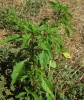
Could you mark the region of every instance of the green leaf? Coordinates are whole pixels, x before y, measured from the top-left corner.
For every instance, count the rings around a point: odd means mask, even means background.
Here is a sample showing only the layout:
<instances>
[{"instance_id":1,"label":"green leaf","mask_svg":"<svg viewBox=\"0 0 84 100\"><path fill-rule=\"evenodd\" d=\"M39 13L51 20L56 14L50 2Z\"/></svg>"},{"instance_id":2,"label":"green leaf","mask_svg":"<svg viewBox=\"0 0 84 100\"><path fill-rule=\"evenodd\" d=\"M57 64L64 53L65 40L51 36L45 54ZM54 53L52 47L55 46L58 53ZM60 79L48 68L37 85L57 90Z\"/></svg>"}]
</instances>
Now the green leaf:
<instances>
[{"instance_id":1,"label":"green leaf","mask_svg":"<svg viewBox=\"0 0 84 100\"><path fill-rule=\"evenodd\" d=\"M47 53L51 59L52 56L52 54L51 45L48 43L50 42L44 41L45 42L40 41L39 44L43 50L47 51Z\"/></svg>"},{"instance_id":2,"label":"green leaf","mask_svg":"<svg viewBox=\"0 0 84 100\"><path fill-rule=\"evenodd\" d=\"M50 94L53 99L54 99L53 91L53 87L51 82L47 79L46 78L42 78L42 82L41 85L44 90L49 94Z\"/></svg>"},{"instance_id":3,"label":"green leaf","mask_svg":"<svg viewBox=\"0 0 84 100\"><path fill-rule=\"evenodd\" d=\"M51 95L48 94L47 96L47 100L53 100L53 97L52 99Z\"/></svg>"},{"instance_id":4,"label":"green leaf","mask_svg":"<svg viewBox=\"0 0 84 100\"><path fill-rule=\"evenodd\" d=\"M39 26L46 25L47 21L48 23L49 18L44 18L41 22Z\"/></svg>"},{"instance_id":5,"label":"green leaf","mask_svg":"<svg viewBox=\"0 0 84 100\"><path fill-rule=\"evenodd\" d=\"M33 94L34 100L41 100L38 95L37 96L34 92L30 92L31 94L32 96Z\"/></svg>"},{"instance_id":6,"label":"green leaf","mask_svg":"<svg viewBox=\"0 0 84 100\"><path fill-rule=\"evenodd\" d=\"M49 55L45 52L43 50L41 54L40 52L39 59L40 63L42 68L46 67L49 62Z\"/></svg>"},{"instance_id":7,"label":"green leaf","mask_svg":"<svg viewBox=\"0 0 84 100\"><path fill-rule=\"evenodd\" d=\"M16 63L16 66L15 64L14 69L12 75L11 74L12 80L11 85L15 84L19 77L23 71L25 61L20 61L22 62Z\"/></svg>"},{"instance_id":8,"label":"green leaf","mask_svg":"<svg viewBox=\"0 0 84 100\"><path fill-rule=\"evenodd\" d=\"M70 54L66 52L63 53L64 57L69 58L71 58Z\"/></svg>"},{"instance_id":9,"label":"green leaf","mask_svg":"<svg viewBox=\"0 0 84 100\"><path fill-rule=\"evenodd\" d=\"M56 68L56 61L52 60L50 60L50 65L52 68Z\"/></svg>"},{"instance_id":10,"label":"green leaf","mask_svg":"<svg viewBox=\"0 0 84 100\"><path fill-rule=\"evenodd\" d=\"M21 37L20 34L14 34L11 36L9 36L0 43L0 44L4 44L4 43L12 41Z\"/></svg>"},{"instance_id":11,"label":"green leaf","mask_svg":"<svg viewBox=\"0 0 84 100\"><path fill-rule=\"evenodd\" d=\"M41 98L39 98L39 96L33 92L31 92L26 86L25 89L29 95L30 93L34 98L34 100L41 100Z\"/></svg>"},{"instance_id":12,"label":"green leaf","mask_svg":"<svg viewBox=\"0 0 84 100\"><path fill-rule=\"evenodd\" d=\"M53 34L54 33L56 32L58 28L56 27L51 27L53 28L49 29L49 33Z\"/></svg>"},{"instance_id":13,"label":"green leaf","mask_svg":"<svg viewBox=\"0 0 84 100\"><path fill-rule=\"evenodd\" d=\"M55 50L56 54L59 54L61 51L60 44L57 44Z\"/></svg>"},{"instance_id":14,"label":"green leaf","mask_svg":"<svg viewBox=\"0 0 84 100\"><path fill-rule=\"evenodd\" d=\"M45 41L40 43L41 48L48 51L51 50L50 44Z\"/></svg>"},{"instance_id":15,"label":"green leaf","mask_svg":"<svg viewBox=\"0 0 84 100\"><path fill-rule=\"evenodd\" d=\"M56 34L54 38L59 44L62 44L61 35L57 34Z\"/></svg>"},{"instance_id":16,"label":"green leaf","mask_svg":"<svg viewBox=\"0 0 84 100\"><path fill-rule=\"evenodd\" d=\"M25 48L27 43L30 38L30 35L27 34L27 36L26 34L24 38L23 36L23 42L21 48L21 49Z\"/></svg>"},{"instance_id":17,"label":"green leaf","mask_svg":"<svg viewBox=\"0 0 84 100\"><path fill-rule=\"evenodd\" d=\"M52 1L49 2L49 3L54 6L56 5L56 3Z\"/></svg>"},{"instance_id":18,"label":"green leaf","mask_svg":"<svg viewBox=\"0 0 84 100\"><path fill-rule=\"evenodd\" d=\"M68 24L68 20L66 15L62 15L61 17L63 24L64 22L66 26Z\"/></svg>"},{"instance_id":19,"label":"green leaf","mask_svg":"<svg viewBox=\"0 0 84 100\"><path fill-rule=\"evenodd\" d=\"M70 31L66 26L65 28L66 32L68 37L70 37Z\"/></svg>"},{"instance_id":20,"label":"green leaf","mask_svg":"<svg viewBox=\"0 0 84 100\"><path fill-rule=\"evenodd\" d=\"M48 2L51 4L51 8L58 9L59 9L59 3L57 1L56 3L52 1Z\"/></svg>"},{"instance_id":21,"label":"green leaf","mask_svg":"<svg viewBox=\"0 0 84 100\"><path fill-rule=\"evenodd\" d=\"M19 93L16 97L16 98L20 98L26 94L26 92L23 92Z\"/></svg>"},{"instance_id":22,"label":"green leaf","mask_svg":"<svg viewBox=\"0 0 84 100\"><path fill-rule=\"evenodd\" d=\"M28 28L30 28L31 32L35 34L36 32L37 34L37 26L35 24L31 23L30 23Z\"/></svg>"},{"instance_id":23,"label":"green leaf","mask_svg":"<svg viewBox=\"0 0 84 100\"><path fill-rule=\"evenodd\" d=\"M22 82L29 76L25 75L21 77L21 82Z\"/></svg>"},{"instance_id":24,"label":"green leaf","mask_svg":"<svg viewBox=\"0 0 84 100\"><path fill-rule=\"evenodd\" d=\"M67 36L70 37L70 29L69 31L70 27L68 25L64 24L63 25L63 26L65 29Z\"/></svg>"},{"instance_id":25,"label":"green leaf","mask_svg":"<svg viewBox=\"0 0 84 100\"><path fill-rule=\"evenodd\" d=\"M38 31L45 31L47 29L46 25L43 25L38 27Z\"/></svg>"},{"instance_id":26,"label":"green leaf","mask_svg":"<svg viewBox=\"0 0 84 100\"><path fill-rule=\"evenodd\" d=\"M62 10L67 14L68 14L69 17L73 18L69 11L68 12L68 7L63 5L62 6Z\"/></svg>"}]
</instances>

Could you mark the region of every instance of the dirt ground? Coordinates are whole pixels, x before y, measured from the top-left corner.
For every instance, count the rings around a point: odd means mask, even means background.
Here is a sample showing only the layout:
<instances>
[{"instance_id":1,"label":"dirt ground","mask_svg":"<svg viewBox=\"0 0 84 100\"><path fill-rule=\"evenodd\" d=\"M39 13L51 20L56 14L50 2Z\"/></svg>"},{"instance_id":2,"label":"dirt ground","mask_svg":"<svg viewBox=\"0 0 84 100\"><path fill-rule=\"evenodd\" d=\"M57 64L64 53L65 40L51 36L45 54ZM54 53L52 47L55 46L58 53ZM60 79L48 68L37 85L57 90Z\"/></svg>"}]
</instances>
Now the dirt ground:
<instances>
[{"instance_id":1,"label":"dirt ground","mask_svg":"<svg viewBox=\"0 0 84 100\"><path fill-rule=\"evenodd\" d=\"M73 17L73 18L72 22L75 27L75 31L71 33L71 37L69 38L64 38L65 45L68 49L70 54L71 54L72 57L73 58L68 61L69 63L69 67L70 65L73 66L83 66L84 68L84 0L58 0L64 4L69 6L69 9ZM39 23L39 22L43 17L48 16L53 16L52 13L52 11L48 8L48 4L45 8L43 7L40 9L39 16L35 18L32 17L33 22ZM24 0L0 0L0 11L2 10L4 6L6 7L12 5L12 6L16 6L17 7L20 3L24 3ZM0 29L0 41L1 41L6 37L8 32L4 29ZM54 0L53 0L51 1L56 1ZM42 0L38 0L40 1Z\"/></svg>"}]
</instances>

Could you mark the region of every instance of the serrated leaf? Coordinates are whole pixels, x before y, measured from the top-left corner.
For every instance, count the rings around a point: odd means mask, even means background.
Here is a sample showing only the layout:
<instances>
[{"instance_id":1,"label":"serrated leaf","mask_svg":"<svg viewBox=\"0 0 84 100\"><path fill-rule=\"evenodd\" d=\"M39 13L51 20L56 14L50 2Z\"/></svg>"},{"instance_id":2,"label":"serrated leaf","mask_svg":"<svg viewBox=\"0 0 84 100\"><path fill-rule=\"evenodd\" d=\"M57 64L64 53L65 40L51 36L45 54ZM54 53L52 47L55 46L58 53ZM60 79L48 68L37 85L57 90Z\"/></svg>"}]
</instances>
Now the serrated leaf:
<instances>
[{"instance_id":1,"label":"serrated leaf","mask_svg":"<svg viewBox=\"0 0 84 100\"><path fill-rule=\"evenodd\" d=\"M43 68L46 67L49 61L49 55L45 52L43 50L41 54L40 52L39 59L40 62L42 68L43 66Z\"/></svg>"},{"instance_id":2,"label":"serrated leaf","mask_svg":"<svg viewBox=\"0 0 84 100\"><path fill-rule=\"evenodd\" d=\"M56 61L52 60L50 60L50 65L52 68L56 68Z\"/></svg>"},{"instance_id":3,"label":"serrated leaf","mask_svg":"<svg viewBox=\"0 0 84 100\"><path fill-rule=\"evenodd\" d=\"M63 53L64 57L69 58L71 58L70 54L66 52Z\"/></svg>"},{"instance_id":4,"label":"serrated leaf","mask_svg":"<svg viewBox=\"0 0 84 100\"><path fill-rule=\"evenodd\" d=\"M22 61L18 63L14 66L14 69L12 75L11 74L12 80L11 85L15 84L18 79L18 78L21 74L23 70L25 61Z\"/></svg>"},{"instance_id":5,"label":"serrated leaf","mask_svg":"<svg viewBox=\"0 0 84 100\"><path fill-rule=\"evenodd\" d=\"M53 91L53 87L51 82L47 79L46 78L42 78L42 82L41 85L44 90L49 94L50 94L53 99L54 99Z\"/></svg>"},{"instance_id":6,"label":"serrated leaf","mask_svg":"<svg viewBox=\"0 0 84 100\"><path fill-rule=\"evenodd\" d=\"M4 43L12 41L21 37L20 34L14 34L11 36L5 37L7 38L3 40L0 44L4 44Z\"/></svg>"}]
</instances>

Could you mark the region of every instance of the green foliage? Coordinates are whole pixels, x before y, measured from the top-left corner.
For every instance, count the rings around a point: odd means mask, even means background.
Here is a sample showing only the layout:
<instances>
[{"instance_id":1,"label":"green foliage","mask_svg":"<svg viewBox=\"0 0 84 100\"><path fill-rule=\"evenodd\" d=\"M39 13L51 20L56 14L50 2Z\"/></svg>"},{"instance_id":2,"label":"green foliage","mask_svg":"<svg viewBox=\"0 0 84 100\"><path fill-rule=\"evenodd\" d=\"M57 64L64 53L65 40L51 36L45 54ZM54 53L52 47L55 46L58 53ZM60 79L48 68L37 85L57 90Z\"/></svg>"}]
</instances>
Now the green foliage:
<instances>
[{"instance_id":1,"label":"green foliage","mask_svg":"<svg viewBox=\"0 0 84 100\"><path fill-rule=\"evenodd\" d=\"M12 75L11 74L12 80L11 85L16 83L17 79L19 79L19 77L22 73L23 72L24 64L25 61L20 61L22 62L16 63L16 66L15 64L14 69Z\"/></svg>"},{"instance_id":2,"label":"green foliage","mask_svg":"<svg viewBox=\"0 0 84 100\"><path fill-rule=\"evenodd\" d=\"M68 11L68 7L64 5L63 5L57 0L56 1L58 2L54 2L50 1L51 7L54 9L56 9L56 13L58 18L56 22L57 26L59 24L60 25L61 24L65 29L67 36L70 37L70 30L73 30L73 28L71 24L71 20L72 16L70 12Z\"/></svg>"},{"instance_id":3,"label":"green foliage","mask_svg":"<svg viewBox=\"0 0 84 100\"><path fill-rule=\"evenodd\" d=\"M11 96L10 100L14 100L13 99L13 95L11 91L14 91L15 90L14 86L11 86L9 90L8 87L4 86L6 85L6 80L4 76L2 75L1 74L0 72L0 98L2 100L6 100L6 98L5 97L9 95L11 95L12 97ZM0 71L1 73L2 68L1 70L1 65L0 67ZM5 95L2 94L5 93Z\"/></svg>"},{"instance_id":4,"label":"green foliage","mask_svg":"<svg viewBox=\"0 0 84 100\"><path fill-rule=\"evenodd\" d=\"M42 77L42 81L41 85L45 91L49 94L50 94L50 96L54 99L53 91L53 87L51 83L49 83L51 82L47 80L49 79L43 78Z\"/></svg>"},{"instance_id":5,"label":"green foliage","mask_svg":"<svg viewBox=\"0 0 84 100\"><path fill-rule=\"evenodd\" d=\"M57 64L56 66L56 61L50 60L50 62L49 66L53 67L51 68L56 68Z\"/></svg>"},{"instance_id":6,"label":"green foliage","mask_svg":"<svg viewBox=\"0 0 84 100\"><path fill-rule=\"evenodd\" d=\"M45 18L39 25L26 20L20 18L15 14L14 10L10 9L6 9L4 12L0 13L0 22L4 28L11 30L13 33L12 35L7 37L0 43L1 45L8 42L20 43L19 47L18 45L19 50L15 49L17 50L14 52L10 51L9 54L13 56L12 59L12 63L14 64L13 69L13 71L11 77L12 78L11 85L17 84L18 83L23 87L23 91L19 91L20 93L15 97L21 100L64 100L68 100L68 98L73 99L77 94L78 89L82 97L82 88L83 86L78 83L77 83L76 79L79 75L80 74L77 75L78 70L75 71L74 69L70 68L65 68L65 64L64 67L62 63L62 65L57 61L55 61L54 56L55 54L60 59L62 58L63 60L63 52L66 51L62 41L61 34L58 34L57 31L59 30L60 26L65 29L65 31L68 37L70 36L70 29L72 29L70 18L72 18L72 16L69 12L67 7L61 4L57 1L58 2L50 2L51 6L54 10L56 10L57 19L53 24L49 24L48 22L49 18ZM32 1L32 6L37 4L34 4ZM54 49L54 53L53 51ZM55 80L54 78L55 76Z\"/></svg>"},{"instance_id":7,"label":"green foliage","mask_svg":"<svg viewBox=\"0 0 84 100\"><path fill-rule=\"evenodd\" d=\"M21 37L20 36L19 34L12 34L14 35L10 36L1 42L1 44L3 44L7 42L10 42L12 39L12 41Z\"/></svg>"},{"instance_id":8,"label":"green foliage","mask_svg":"<svg viewBox=\"0 0 84 100\"><path fill-rule=\"evenodd\" d=\"M5 45L5 48L1 46L0 47L0 62L5 61L9 56L9 46L10 48L9 43L6 47Z\"/></svg>"}]
</instances>

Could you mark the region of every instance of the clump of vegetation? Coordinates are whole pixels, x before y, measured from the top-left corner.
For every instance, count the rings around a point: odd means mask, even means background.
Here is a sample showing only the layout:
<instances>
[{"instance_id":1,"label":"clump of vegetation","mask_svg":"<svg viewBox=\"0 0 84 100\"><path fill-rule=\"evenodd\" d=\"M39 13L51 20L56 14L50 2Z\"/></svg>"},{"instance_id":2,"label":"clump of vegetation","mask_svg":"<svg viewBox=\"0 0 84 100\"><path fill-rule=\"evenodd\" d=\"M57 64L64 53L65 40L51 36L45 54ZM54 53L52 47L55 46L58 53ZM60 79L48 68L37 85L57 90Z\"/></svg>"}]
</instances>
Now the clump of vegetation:
<instances>
[{"instance_id":1,"label":"clump of vegetation","mask_svg":"<svg viewBox=\"0 0 84 100\"><path fill-rule=\"evenodd\" d=\"M51 8L57 11L56 12L57 20L53 22L55 23L50 24L47 22L51 19L47 18L43 19L41 23L39 24L35 24L32 22L23 19L18 17L18 16L14 10L10 8L6 9L5 11L0 13L0 24L2 28L4 28L9 29L12 33L12 35L7 37L1 42L0 43L1 45L9 42L10 44L15 46L11 47L9 44L9 49L7 54L7 58L10 59L11 57L11 61L8 65L9 67L12 66L11 71L12 71L11 76L12 80L10 85L13 86L18 84L20 89L19 90L17 94L14 98L18 100L77 100L78 98L83 99L83 84L79 81L81 81L81 77L83 73L80 71L81 67L79 69L75 69L72 67L66 67L66 59L71 58L70 54L69 54L67 49L64 47L61 34L57 33L59 29L59 27L61 27L66 30L65 31L65 32L69 38L70 36L70 31L73 29L71 23L70 19L71 21L72 16L68 10L68 8L60 3L61 2L55 1L57 2L50 2ZM2 61L4 55L3 55L1 51L2 58L1 61ZM63 63L59 62L59 60L63 60ZM54 56L58 58L56 60Z\"/></svg>"}]
</instances>

